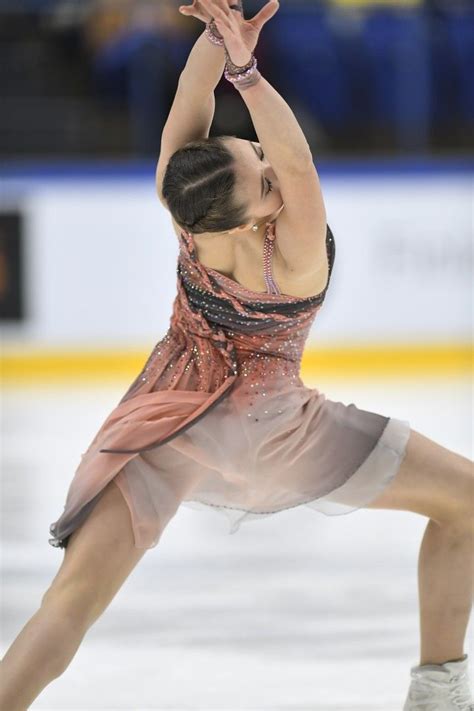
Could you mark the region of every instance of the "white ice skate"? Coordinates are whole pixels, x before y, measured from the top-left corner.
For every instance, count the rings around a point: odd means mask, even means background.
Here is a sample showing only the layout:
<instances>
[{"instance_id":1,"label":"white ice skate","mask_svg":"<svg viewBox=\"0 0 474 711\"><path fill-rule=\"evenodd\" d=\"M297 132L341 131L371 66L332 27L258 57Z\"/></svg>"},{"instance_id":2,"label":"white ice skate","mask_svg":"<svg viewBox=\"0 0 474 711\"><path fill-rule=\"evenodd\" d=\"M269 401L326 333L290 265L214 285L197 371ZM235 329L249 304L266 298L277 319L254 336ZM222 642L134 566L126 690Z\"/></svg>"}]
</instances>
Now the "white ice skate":
<instances>
[{"instance_id":1,"label":"white ice skate","mask_svg":"<svg viewBox=\"0 0 474 711\"><path fill-rule=\"evenodd\" d=\"M468 668L468 657L466 653L461 660L442 664L428 664L421 666L415 666L411 668L410 673L412 679L407 699L402 711L474 711L474 704L471 697Z\"/></svg>"}]
</instances>

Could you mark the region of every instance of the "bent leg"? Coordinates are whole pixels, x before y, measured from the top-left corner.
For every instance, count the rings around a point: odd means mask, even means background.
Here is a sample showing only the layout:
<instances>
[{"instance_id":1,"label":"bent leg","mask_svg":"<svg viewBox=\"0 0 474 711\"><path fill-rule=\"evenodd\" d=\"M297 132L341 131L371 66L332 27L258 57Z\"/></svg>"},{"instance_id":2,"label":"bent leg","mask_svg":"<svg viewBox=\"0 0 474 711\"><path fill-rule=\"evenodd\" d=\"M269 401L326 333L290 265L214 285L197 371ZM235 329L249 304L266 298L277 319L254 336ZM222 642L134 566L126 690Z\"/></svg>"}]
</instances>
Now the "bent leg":
<instances>
[{"instance_id":1,"label":"bent leg","mask_svg":"<svg viewBox=\"0 0 474 711\"><path fill-rule=\"evenodd\" d=\"M59 570L42 599L41 606L22 629L1 661L0 711L24 711L53 679L61 675L70 663L87 631L107 607L147 549L135 547L130 513L120 490L113 480L105 487L101 497L85 521L72 533Z\"/></svg>"},{"instance_id":2,"label":"bent leg","mask_svg":"<svg viewBox=\"0 0 474 711\"><path fill-rule=\"evenodd\" d=\"M474 468L471 460L442 446L411 428L405 455L395 477L382 493L364 508L405 510L421 514L434 520L439 524L459 522L472 517L474 502Z\"/></svg>"},{"instance_id":3,"label":"bent leg","mask_svg":"<svg viewBox=\"0 0 474 711\"><path fill-rule=\"evenodd\" d=\"M405 510L415 512L430 518L421 545L418 566L421 647L419 664L437 664L461 658L472 607L474 587L474 467L470 460L440 445L412 429L407 446L406 455L394 480L367 508Z\"/></svg>"}]
</instances>

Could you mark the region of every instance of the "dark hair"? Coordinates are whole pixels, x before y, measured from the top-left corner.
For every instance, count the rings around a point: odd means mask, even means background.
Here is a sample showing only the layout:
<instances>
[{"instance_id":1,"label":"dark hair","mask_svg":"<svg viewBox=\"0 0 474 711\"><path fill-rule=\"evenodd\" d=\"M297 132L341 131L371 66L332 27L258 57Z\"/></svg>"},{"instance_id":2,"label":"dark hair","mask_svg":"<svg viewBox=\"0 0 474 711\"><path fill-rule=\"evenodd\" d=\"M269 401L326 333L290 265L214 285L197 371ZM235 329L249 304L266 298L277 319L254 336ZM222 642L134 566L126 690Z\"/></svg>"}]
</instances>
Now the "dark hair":
<instances>
[{"instance_id":1,"label":"dark hair","mask_svg":"<svg viewBox=\"0 0 474 711\"><path fill-rule=\"evenodd\" d=\"M174 219L179 225L193 233L220 232L230 230L249 221L246 205L237 204L235 200L235 186L236 182L235 159L225 143L225 139L231 136L215 136L190 142L175 152L169 160L162 183L162 194Z\"/></svg>"}]
</instances>

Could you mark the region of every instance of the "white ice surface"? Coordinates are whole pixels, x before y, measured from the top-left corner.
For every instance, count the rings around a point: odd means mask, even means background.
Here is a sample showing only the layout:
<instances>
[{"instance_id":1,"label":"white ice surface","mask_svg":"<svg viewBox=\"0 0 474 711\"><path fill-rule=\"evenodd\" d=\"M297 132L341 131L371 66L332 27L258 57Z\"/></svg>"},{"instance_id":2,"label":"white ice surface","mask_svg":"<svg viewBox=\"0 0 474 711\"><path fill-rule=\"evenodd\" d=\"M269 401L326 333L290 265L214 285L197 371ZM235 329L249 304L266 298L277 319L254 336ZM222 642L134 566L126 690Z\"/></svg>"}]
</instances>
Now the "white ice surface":
<instances>
[{"instance_id":1,"label":"white ice surface","mask_svg":"<svg viewBox=\"0 0 474 711\"><path fill-rule=\"evenodd\" d=\"M329 517L301 506L244 526L237 535L227 536L227 522L212 514L181 507L163 534L159 546L147 552L106 611L87 634L66 672L44 690L30 709L46 711L166 711L304 711L400 711L409 685L409 666L418 663L419 646L417 580L418 551L427 520L411 512L360 510L348 515ZM63 558L63 551L48 545L49 525L61 513L67 486L92 436L129 385L124 382L114 386L2 391L1 551L1 656L34 612ZM409 421L412 427L444 446L472 459L471 389L469 381L461 379L408 380L306 383L325 392L327 397ZM474 657L474 635L470 624L465 651Z\"/></svg>"}]
</instances>

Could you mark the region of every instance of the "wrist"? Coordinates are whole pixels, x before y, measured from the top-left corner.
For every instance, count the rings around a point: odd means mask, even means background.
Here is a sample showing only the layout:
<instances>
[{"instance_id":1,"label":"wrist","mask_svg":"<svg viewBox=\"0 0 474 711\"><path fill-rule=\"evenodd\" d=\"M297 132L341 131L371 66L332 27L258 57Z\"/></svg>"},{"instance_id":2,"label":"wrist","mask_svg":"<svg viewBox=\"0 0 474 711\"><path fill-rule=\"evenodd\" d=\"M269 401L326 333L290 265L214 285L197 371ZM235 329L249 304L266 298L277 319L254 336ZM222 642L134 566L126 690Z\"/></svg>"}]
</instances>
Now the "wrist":
<instances>
[{"instance_id":1,"label":"wrist","mask_svg":"<svg viewBox=\"0 0 474 711\"><path fill-rule=\"evenodd\" d=\"M216 46L224 47L224 40L221 34L218 30L214 20L209 21L211 22L206 23L206 27L204 33L207 38L210 42Z\"/></svg>"},{"instance_id":2,"label":"wrist","mask_svg":"<svg viewBox=\"0 0 474 711\"><path fill-rule=\"evenodd\" d=\"M234 84L235 88L242 90L249 88L255 84L261 79L261 75L257 68L257 62L256 57L252 54L250 61L245 65L241 66L235 66L228 57L226 50L226 57L227 59L224 74L227 80Z\"/></svg>"},{"instance_id":3,"label":"wrist","mask_svg":"<svg viewBox=\"0 0 474 711\"><path fill-rule=\"evenodd\" d=\"M246 48L243 48L234 52L232 58L224 44L226 64L227 69L232 72L237 72L245 67L249 67L255 55Z\"/></svg>"}]
</instances>

